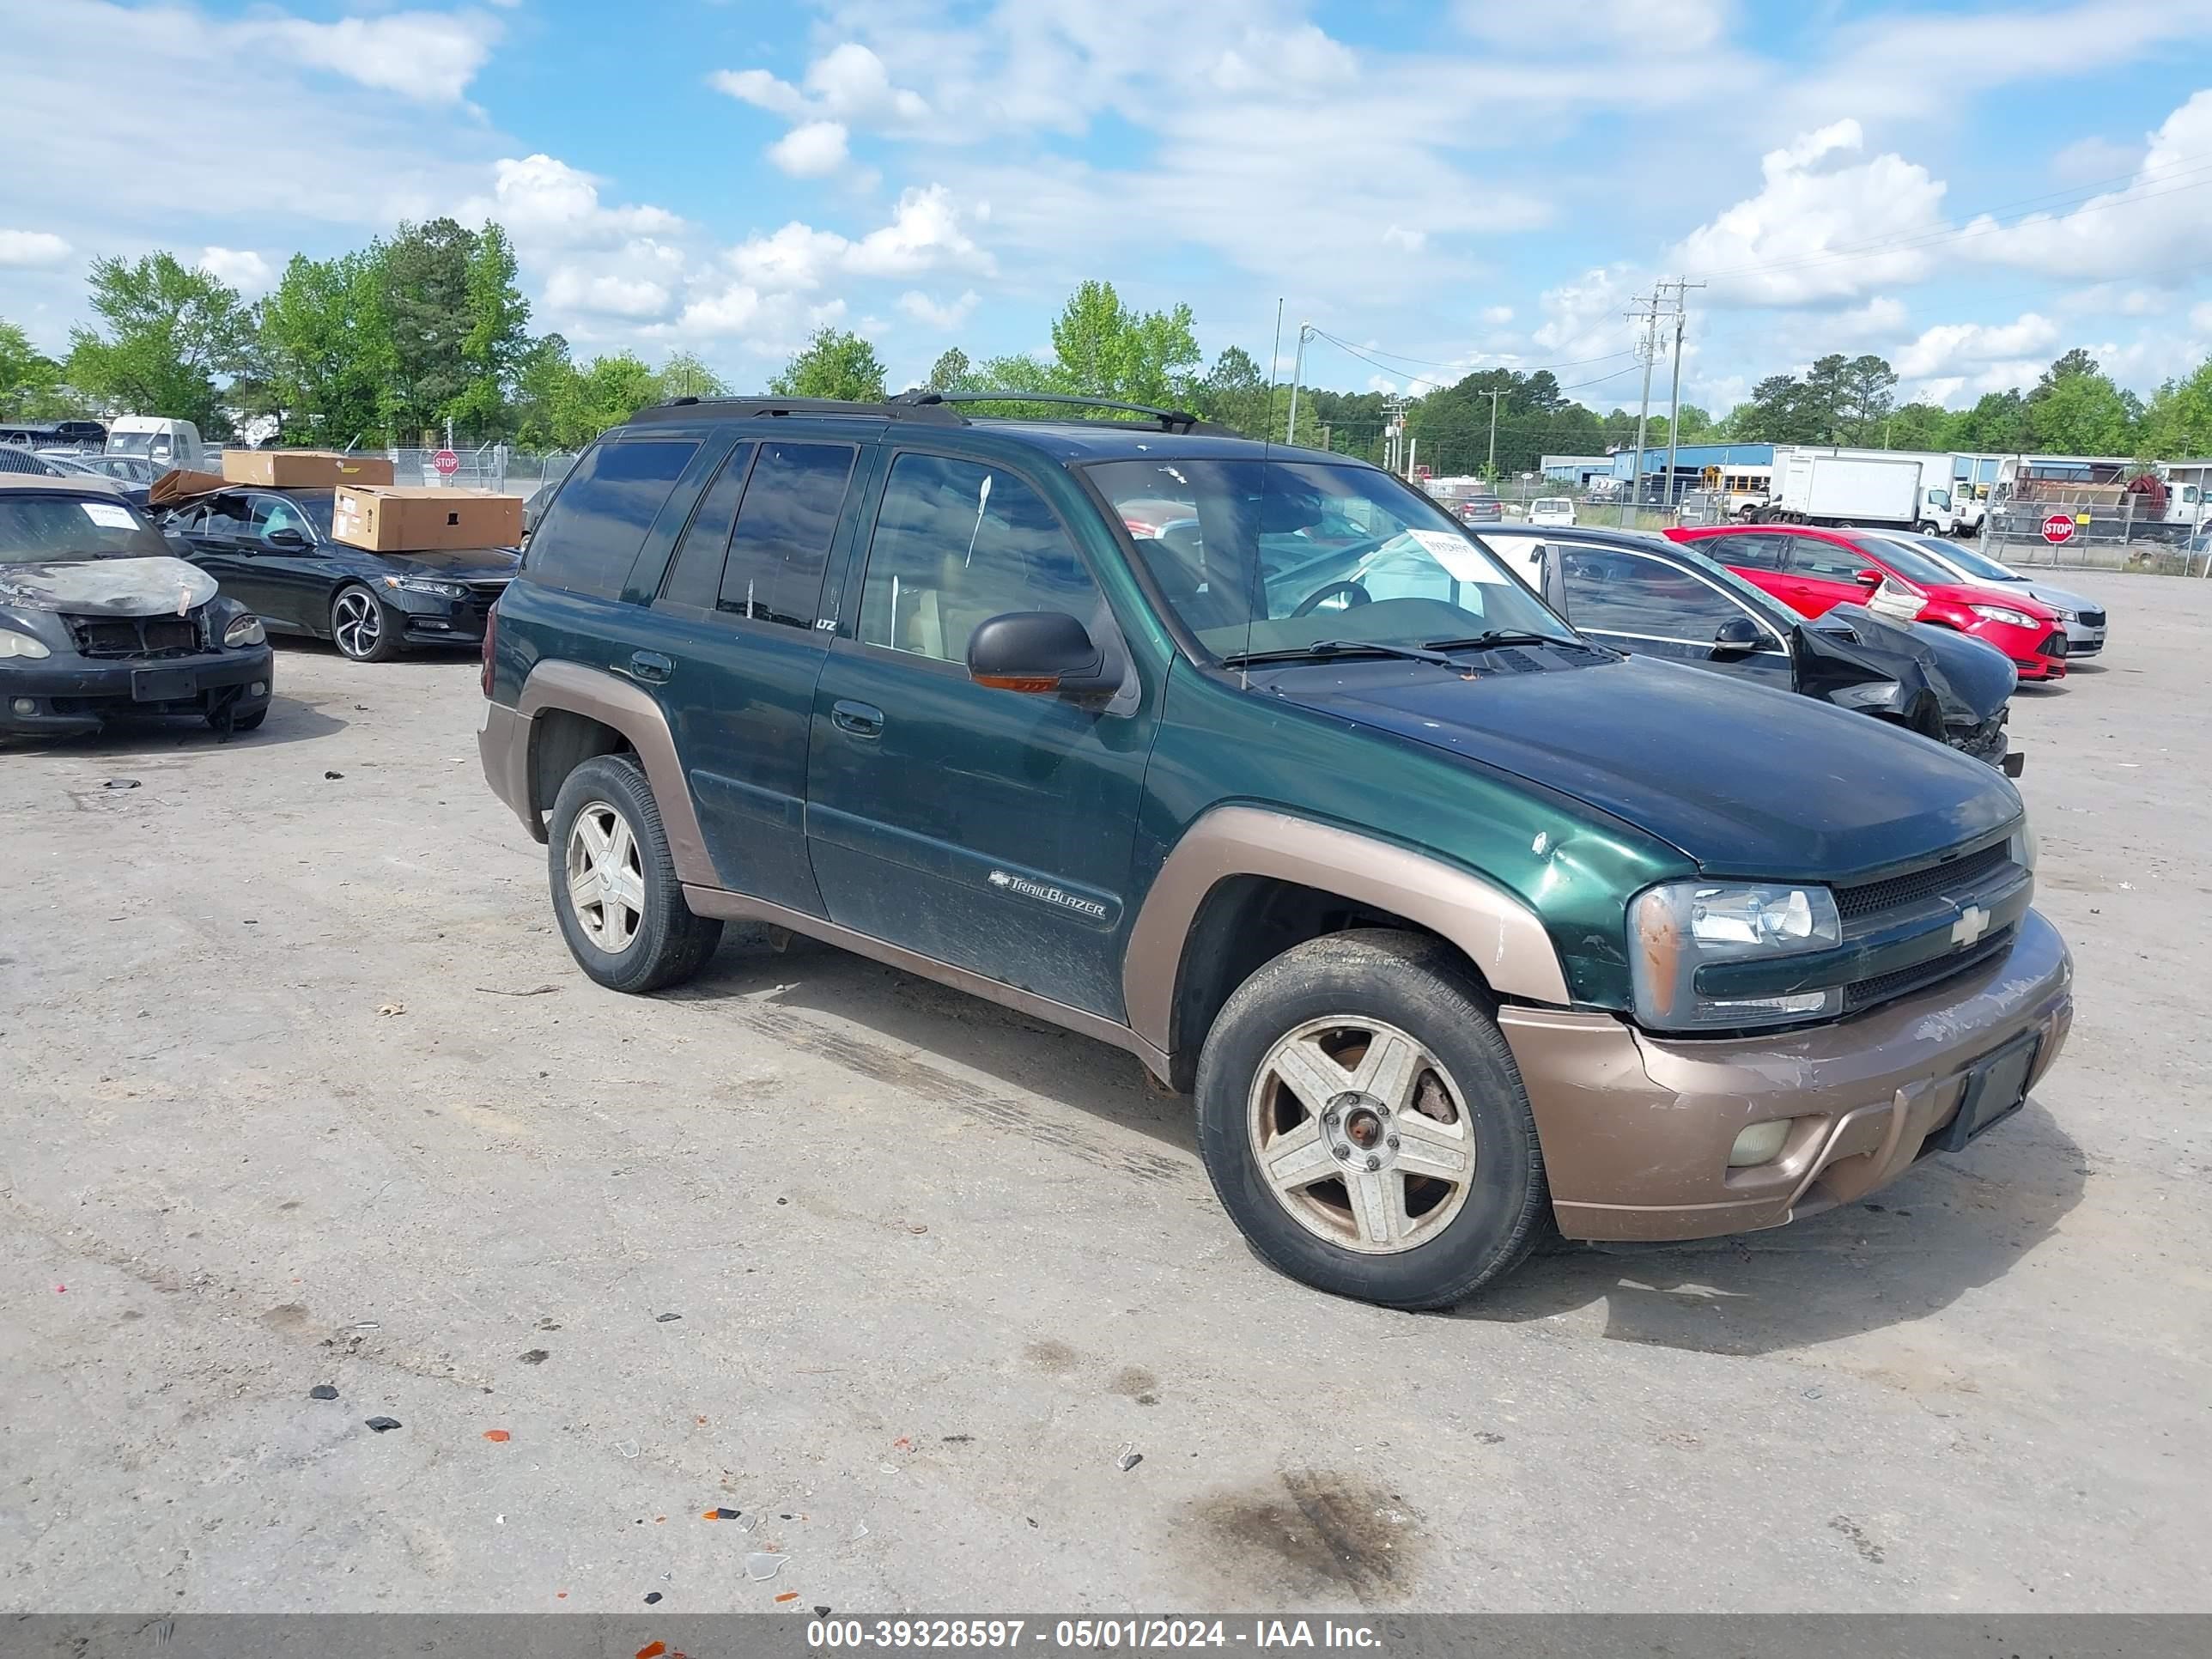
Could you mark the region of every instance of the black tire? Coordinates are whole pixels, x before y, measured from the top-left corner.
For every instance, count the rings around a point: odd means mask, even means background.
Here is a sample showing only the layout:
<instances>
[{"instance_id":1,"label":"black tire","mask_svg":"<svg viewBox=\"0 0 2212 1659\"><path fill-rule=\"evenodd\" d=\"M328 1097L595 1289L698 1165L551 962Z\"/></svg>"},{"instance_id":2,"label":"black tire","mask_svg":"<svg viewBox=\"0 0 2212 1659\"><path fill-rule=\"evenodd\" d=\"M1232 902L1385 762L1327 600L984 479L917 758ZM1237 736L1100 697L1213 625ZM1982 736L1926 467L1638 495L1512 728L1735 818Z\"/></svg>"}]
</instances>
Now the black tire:
<instances>
[{"instance_id":1,"label":"black tire","mask_svg":"<svg viewBox=\"0 0 2212 1659\"><path fill-rule=\"evenodd\" d=\"M1292 948L1257 970L1229 999L1202 1045L1195 1089L1201 1154L1219 1200L1257 1253L1276 1268L1322 1291L1395 1308L1416 1310L1454 1305L1518 1265L1549 1229L1549 1197L1534 1119L1512 1055L1492 1018L1493 1001L1446 945L1420 935L1390 930L1362 930L1327 936ZM1297 1221L1262 1176L1249 1127L1254 1082L1274 1043L1304 1024L1339 1016L1365 1017L1395 1026L1427 1049L1457 1084L1473 1132L1475 1165L1464 1203L1433 1238L1395 1254L1370 1254L1329 1242Z\"/></svg>"},{"instance_id":2,"label":"black tire","mask_svg":"<svg viewBox=\"0 0 2212 1659\"><path fill-rule=\"evenodd\" d=\"M349 659L367 663L385 663L399 656L403 645L400 616L387 606L364 584L347 583L332 596L331 610L331 635L340 653ZM349 608L365 605L364 616L374 619L373 635L365 634L360 628L349 626Z\"/></svg>"},{"instance_id":3,"label":"black tire","mask_svg":"<svg viewBox=\"0 0 2212 1659\"><path fill-rule=\"evenodd\" d=\"M556 798L547 842L552 902L562 933L580 967L598 983L615 990L641 995L693 977L712 956L721 937L722 921L694 915L684 902L656 802L641 768L629 756L606 755L587 759L568 774ZM625 821L636 852L644 897L635 933L625 947L612 951L594 942L571 896L567 866L571 835L579 814L595 804L611 808Z\"/></svg>"}]
</instances>

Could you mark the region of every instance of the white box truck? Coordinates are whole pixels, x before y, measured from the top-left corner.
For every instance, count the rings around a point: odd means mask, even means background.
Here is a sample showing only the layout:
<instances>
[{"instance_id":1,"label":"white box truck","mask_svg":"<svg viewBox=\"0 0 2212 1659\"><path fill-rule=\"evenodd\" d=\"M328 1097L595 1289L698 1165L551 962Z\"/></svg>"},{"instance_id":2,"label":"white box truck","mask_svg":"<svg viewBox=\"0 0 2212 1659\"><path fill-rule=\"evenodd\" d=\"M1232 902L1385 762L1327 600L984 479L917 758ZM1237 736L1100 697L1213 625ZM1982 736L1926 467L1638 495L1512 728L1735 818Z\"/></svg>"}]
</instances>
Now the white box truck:
<instances>
[{"instance_id":1,"label":"white box truck","mask_svg":"<svg viewBox=\"0 0 2212 1659\"><path fill-rule=\"evenodd\" d=\"M1769 521L1926 530L1929 533L1953 534L1959 520L1948 472L1929 481L1924 464L1916 458L1844 454L1824 451L1777 451L1777 489L1772 502L1759 516Z\"/></svg>"}]
</instances>

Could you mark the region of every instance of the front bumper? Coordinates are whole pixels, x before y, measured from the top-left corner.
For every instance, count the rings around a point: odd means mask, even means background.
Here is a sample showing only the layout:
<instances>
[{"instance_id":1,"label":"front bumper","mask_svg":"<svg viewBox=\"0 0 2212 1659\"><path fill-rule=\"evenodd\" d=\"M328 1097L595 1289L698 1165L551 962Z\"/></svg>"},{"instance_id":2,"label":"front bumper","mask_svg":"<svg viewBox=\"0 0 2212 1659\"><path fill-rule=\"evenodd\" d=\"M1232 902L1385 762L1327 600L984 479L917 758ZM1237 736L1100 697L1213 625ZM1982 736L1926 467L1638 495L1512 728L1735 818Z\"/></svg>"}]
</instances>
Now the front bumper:
<instances>
[{"instance_id":1,"label":"front bumper","mask_svg":"<svg viewBox=\"0 0 2212 1659\"><path fill-rule=\"evenodd\" d=\"M380 593L388 615L398 619L405 642L418 645L481 645L486 625L486 617L496 597L488 599L477 595L458 599L388 588Z\"/></svg>"},{"instance_id":2,"label":"front bumper","mask_svg":"<svg viewBox=\"0 0 2212 1659\"><path fill-rule=\"evenodd\" d=\"M1676 1241L1769 1228L1864 1196L1902 1174L1958 1112L1972 1066L2027 1032L2041 1037L2029 1085L2044 1077L2061 1050L2072 1018L2071 959L2055 927L2031 909L2011 950L1994 963L1849 1020L1792 1033L1709 1041L1657 1039L1613 1016L1507 1006L1498 1018L1531 1099L1559 1230L1569 1237L1594 1240ZM1780 1155L1766 1164L1730 1170L1729 1149L1747 1127L1778 1119L1795 1120Z\"/></svg>"},{"instance_id":3,"label":"front bumper","mask_svg":"<svg viewBox=\"0 0 2212 1659\"><path fill-rule=\"evenodd\" d=\"M2068 641L2069 660L2096 654L2101 650L2105 642L2106 629L2102 627L2091 628L2076 620L2063 623Z\"/></svg>"},{"instance_id":4,"label":"front bumper","mask_svg":"<svg viewBox=\"0 0 2212 1659\"><path fill-rule=\"evenodd\" d=\"M213 714L228 703L240 717L267 707L273 682L273 654L266 645L154 659L91 659L58 655L31 665L16 659L0 677L0 732L64 734L96 731L111 717L134 714ZM251 689L257 682L263 688L258 696Z\"/></svg>"}]
</instances>

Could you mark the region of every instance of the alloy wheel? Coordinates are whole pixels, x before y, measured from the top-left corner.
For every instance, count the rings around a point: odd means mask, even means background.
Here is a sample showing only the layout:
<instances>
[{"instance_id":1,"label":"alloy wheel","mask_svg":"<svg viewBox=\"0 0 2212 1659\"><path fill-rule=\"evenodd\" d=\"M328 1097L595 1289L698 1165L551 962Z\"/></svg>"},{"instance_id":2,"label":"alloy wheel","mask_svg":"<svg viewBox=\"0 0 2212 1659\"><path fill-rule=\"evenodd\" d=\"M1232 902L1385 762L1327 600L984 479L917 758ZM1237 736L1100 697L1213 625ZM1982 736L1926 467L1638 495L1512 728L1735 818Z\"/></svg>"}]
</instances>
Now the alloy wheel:
<instances>
[{"instance_id":1,"label":"alloy wheel","mask_svg":"<svg viewBox=\"0 0 2212 1659\"><path fill-rule=\"evenodd\" d=\"M334 637L342 653L356 659L366 658L375 650L383 633L383 619L378 601L365 591L356 589L341 594L333 608Z\"/></svg>"},{"instance_id":2,"label":"alloy wheel","mask_svg":"<svg viewBox=\"0 0 2212 1659\"><path fill-rule=\"evenodd\" d=\"M1281 1037L1268 1050L1254 1077L1247 1114L1251 1148L1268 1191L1301 1226L1333 1244L1366 1254L1395 1254L1418 1247L1449 1227L1471 1192L1477 1158L1474 1127L1464 1095L1439 1060L1409 1034L1370 1017L1344 1015L1308 1022Z\"/></svg>"},{"instance_id":3,"label":"alloy wheel","mask_svg":"<svg viewBox=\"0 0 2212 1659\"><path fill-rule=\"evenodd\" d=\"M627 819L613 805L592 799L575 814L567 841L565 866L569 899L578 922L596 948L611 955L619 955L635 942L646 908L644 879L640 847Z\"/></svg>"}]
</instances>

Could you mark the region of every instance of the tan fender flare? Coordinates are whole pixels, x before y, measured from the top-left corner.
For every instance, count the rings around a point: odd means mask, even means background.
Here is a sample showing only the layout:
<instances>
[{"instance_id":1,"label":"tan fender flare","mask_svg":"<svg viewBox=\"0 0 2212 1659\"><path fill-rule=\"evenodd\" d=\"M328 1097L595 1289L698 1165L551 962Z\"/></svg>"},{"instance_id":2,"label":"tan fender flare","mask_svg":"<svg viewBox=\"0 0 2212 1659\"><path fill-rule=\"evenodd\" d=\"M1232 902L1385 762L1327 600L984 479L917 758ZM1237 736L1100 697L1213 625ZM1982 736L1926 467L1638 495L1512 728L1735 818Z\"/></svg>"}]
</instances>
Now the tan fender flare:
<instances>
[{"instance_id":1,"label":"tan fender flare","mask_svg":"<svg viewBox=\"0 0 2212 1659\"><path fill-rule=\"evenodd\" d=\"M570 662L546 660L532 667L517 702L517 714L533 722L545 712L565 711L593 720L621 733L638 756L650 784L678 878L684 884L711 887L720 885L703 836L665 711L648 692L612 673ZM533 808L550 808L551 802L532 802Z\"/></svg>"},{"instance_id":2,"label":"tan fender flare","mask_svg":"<svg viewBox=\"0 0 2212 1659\"><path fill-rule=\"evenodd\" d=\"M1131 1028L1146 1043L1163 1053L1172 1050L1174 1011L1184 948L1206 896L1224 879L1243 875L1273 878L1320 890L1404 917L1454 943L1498 994L1562 1007L1571 1000L1557 952L1541 921L1523 901L1498 885L1449 864L1357 833L1265 809L1226 805L1206 813L1184 833L1153 881L1130 935L1123 967L1124 994Z\"/></svg>"}]
</instances>

